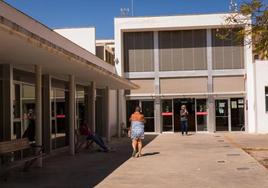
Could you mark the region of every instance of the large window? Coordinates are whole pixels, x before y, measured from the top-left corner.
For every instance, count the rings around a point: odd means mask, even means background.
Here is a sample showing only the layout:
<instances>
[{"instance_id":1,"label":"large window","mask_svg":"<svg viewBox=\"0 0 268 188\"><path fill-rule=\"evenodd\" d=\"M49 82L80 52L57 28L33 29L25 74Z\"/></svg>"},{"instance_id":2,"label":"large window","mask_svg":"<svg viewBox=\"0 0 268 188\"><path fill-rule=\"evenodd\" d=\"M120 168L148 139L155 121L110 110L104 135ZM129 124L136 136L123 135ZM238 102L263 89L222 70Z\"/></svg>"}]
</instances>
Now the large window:
<instances>
[{"instance_id":1,"label":"large window","mask_svg":"<svg viewBox=\"0 0 268 188\"><path fill-rule=\"evenodd\" d=\"M154 69L154 55L153 51L154 46L153 37L153 32L129 32L125 33L124 34L124 71L127 72L146 72L153 71Z\"/></svg>"},{"instance_id":2,"label":"large window","mask_svg":"<svg viewBox=\"0 0 268 188\"><path fill-rule=\"evenodd\" d=\"M268 112L268 87L265 87L265 100L266 108L266 112Z\"/></svg>"},{"instance_id":3,"label":"large window","mask_svg":"<svg viewBox=\"0 0 268 188\"><path fill-rule=\"evenodd\" d=\"M206 39L206 30L184 30L182 31L163 31L159 32L159 47L160 69L162 71L174 71L195 70L207 70L207 62Z\"/></svg>"},{"instance_id":4,"label":"large window","mask_svg":"<svg viewBox=\"0 0 268 188\"><path fill-rule=\"evenodd\" d=\"M213 69L243 69L244 67L244 51L243 40L238 40L234 33L238 32L240 30L238 27L237 29L233 29L228 31L225 30L227 29L213 29L212 32L212 47L213 65ZM224 40L217 36L221 35L219 34L225 35L228 33L228 36Z\"/></svg>"}]
</instances>

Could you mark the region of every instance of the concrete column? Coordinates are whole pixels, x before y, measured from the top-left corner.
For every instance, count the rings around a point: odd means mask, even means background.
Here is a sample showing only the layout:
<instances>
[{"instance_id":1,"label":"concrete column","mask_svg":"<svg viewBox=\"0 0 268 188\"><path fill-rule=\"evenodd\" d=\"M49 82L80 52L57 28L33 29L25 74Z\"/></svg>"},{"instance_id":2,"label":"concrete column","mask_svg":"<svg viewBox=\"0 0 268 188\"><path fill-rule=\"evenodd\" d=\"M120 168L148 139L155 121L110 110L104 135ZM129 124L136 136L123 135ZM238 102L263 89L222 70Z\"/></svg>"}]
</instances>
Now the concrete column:
<instances>
[{"instance_id":1,"label":"concrete column","mask_svg":"<svg viewBox=\"0 0 268 188\"><path fill-rule=\"evenodd\" d=\"M43 119L42 123L43 127L42 132L44 133L42 134L44 151L46 154L50 153L52 149L51 130L51 90L51 76L49 75L43 75L43 98L42 96L43 102L43 108L42 112Z\"/></svg>"},{"instance_id":2,"label":"concrete column","mask_svg":"<svg viewBox=\"0 0 268 188\"><path fill-rule=\"evenodd\" d=\"M252 39L251 35L245 36L244 43L244 56L246 73L245 78L246 76L246 103L245 101L246 107L246 112L248 112L244 115L246 116L245 131L249 133L258 133L257 116L256 99L256 68L254 62L253 64L252 45L248 42L252 40ZM251 24L247 24L245 28L245 30L250 31L251 29Z\"/></svg>"},{"instance_id":3,"label":"concrete column","mask_svg":"<svg viewBox=\"0 0 268 188\"><path fill-rule=\"evenodd\" d=\"M154 64L155 80L154 82L155 86L154 90L156 95L158 95L160 94L160 86L159 69L159 42L158 31L155 31L154 34ZM154 107L154 114L155 118L154 122L155 126L155 132L160 133L162 132L161 115L160 117L161 109L161 100L159 96L158 96L155 98Z\"/></svg>"},{"instance_id":4,"label":"concrete column","mask_svg":"<svg viewBox=\"0 0 268 188\"><path fill-rule=\"evenodd\" d=\"M161 112L161 100L158 96L155 100L155 104L154 102L155 108L154 106L155 110L154 108L155 114L154 112L155 116L155 132L160 133L162 132L161 115L160 116Z\"/></svg>"},{"instance_id":5,"label":"concrete column","mask_svg":"<svg viewBox=\"0 0 268 188\"><path fill-rule=\"evenodd\" d=\"M120 137L121 135L121 127L122 125L127 126L126 117L126 102L124 94L124 90L118 90L118 103L117 101L118 107L118 133L120 130Z\"/></svg>"},{"instance_id":6,"label":"concrete column","mask_svg":"<svg viewBox=\"0 0 268 188\"><path fill-rule=\"evenodd\" d=\"M3 64L1 65L2 69L2 79L1 98L1 107L0 132L0 140L11 140L11 137L13 125L13 103L12 96L14 91L12 90L13 84L13 66L9 64Z\"/></svg>"},{"instance_id":7,"label":"concrete column","mask_svg":"<svg viewBox=\"0 0 268 188\"><path fill-rule=\"evenodd\" d=\"M104 107L105 113L105 119L104 117L105 121L106 135L107 142L110 142L111 138L111 132L110 128L109 113L110 113L109 110L110 106L109 108L109 97L110 97L109 93L109 89L107 86L105 89L104 95L104 99L105 109Z\"/></svg>"},{"instance_id":8,"label":"concrete column","mask_svg":"<svg viewBox=\"0 0 268 188\"><path fill-rule=\"evenodd\" d=\"M69 78L69 152L71 155L75 155L75 141L74 136L75 132L74 132L76 120L75 119L75 92L76 90L75 79L74 75L70 75Z\"/></svg>"},{"instance_id":9,"label":"concrete column","mask_svg":"<svg viewBox=\"0 0 268 188\"><path fill-rule=\"evenodd\" d=\"M88 124L90 128L93 132L96 132L96 128L95 115L95 103L96 97L95 82L91 82L91 83L87 88L87 96L86 102L87 100L86 113L86 117Z\"/></svg>"},{"instance_id":10,"label":"concrete column","mask_svg":"<svg viewBox=\"0 0 268 188\"><path fill-rule=\"evenodd\" d=\"M212 36L211 29L207 29L207 59L208 77L208 93L213 93L213 85L212 66L213 61L212 56ZM215 101L213 96L209 94L207 104L208 102L208 117L207 128L209 132L213 132L216 130L215 123Z\"/></svg>"},{"instance_id":11,"label":"concrete column","mask_svg":"<svg viewBox=\"0 0 268 188\"><path fill-rule=\"evenodd\" d=\"M35 72L36 76L35 83L35 96L36 94L35 101L35 117L36 115L35 124L35 141L37 145L42 145L42 69L40 65L35 65ZM38 167L42 167L42 158L38 159L37 164Z\"/></svg>"}]
</instances>

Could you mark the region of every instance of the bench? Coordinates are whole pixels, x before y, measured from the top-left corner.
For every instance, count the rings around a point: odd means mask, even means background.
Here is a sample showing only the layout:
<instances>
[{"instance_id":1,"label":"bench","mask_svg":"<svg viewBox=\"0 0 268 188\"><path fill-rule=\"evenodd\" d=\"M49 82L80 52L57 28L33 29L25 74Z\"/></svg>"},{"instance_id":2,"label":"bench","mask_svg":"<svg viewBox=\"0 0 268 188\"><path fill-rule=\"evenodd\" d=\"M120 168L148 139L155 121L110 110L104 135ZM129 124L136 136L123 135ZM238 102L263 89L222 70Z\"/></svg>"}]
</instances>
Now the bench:
<instances>
[{"instance_id":1,"label":"bench","mask_svg":"<svg viewBox=\"0 0 268 188\"><path fill-rule=\"evenodd\" d=\"M89 149L92 145L94 141L92 140L87 140L87 136L85 135L81 135L78 129L77 131L76 129L75 133L76 139L75 144L76 142L75 147L75 153L79 153L79 152L84 146L85 145L87 146L85 147Z\"/></svg>"},{"instance_id":2,"label":"bench","mask_svg":"<svg viewBox=\"0 0 268 188\"><path fill-rule=\"evenodd\" d=\"M38 146L34 144L31 144L28 138L21 138L23 139L19 139L8 141L6 141L0 142L0 157L1 161L0 166L0 176L4 177L5 181L7 180L7 176L4 176L12 169L21 166L24 164L23 171L27 171L34 163L37 159L42 157L43 155L42 150L42 146ZM28 149L27 154L31 154L28 157L28 155L19 160L14 161L14 156L15 152L20 151L24 151Z\"/></svg>"}]
</instances>

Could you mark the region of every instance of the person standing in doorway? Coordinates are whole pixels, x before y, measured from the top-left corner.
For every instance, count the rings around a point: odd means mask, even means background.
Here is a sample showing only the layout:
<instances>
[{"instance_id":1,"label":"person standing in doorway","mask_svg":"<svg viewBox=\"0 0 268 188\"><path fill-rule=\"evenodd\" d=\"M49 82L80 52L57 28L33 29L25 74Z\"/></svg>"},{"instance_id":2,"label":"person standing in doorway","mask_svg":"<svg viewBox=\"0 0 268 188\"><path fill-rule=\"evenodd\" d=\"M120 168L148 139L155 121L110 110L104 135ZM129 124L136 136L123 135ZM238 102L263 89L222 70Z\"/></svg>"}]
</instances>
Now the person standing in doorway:
<instances>
[{"instance_id":1,"label":"person standing in doorway","mask_svg":"<svg viewBox=\"0 0 268 188\"><path fill-rule=\"evenodd\" d=\"M145 121L144 116L140 111L140 107L138 105L135 109L135 111L131 116L129 120L130 120L131 124L130 131L130 135L132 140L132 144L133 150L132 157L141 157L142 155L141 150L142 152L142 139L144 139L144 125Z\"/></svg>"},{"instance_id":2,"label":"person standing in doorway","mask_svg":"<svg viewBox=\"0 0 268 188\"><path fill-rule=\"evenodd\" d=\"M188 112L185 105L182 105L181 108L180 112L180 116L181 132L183 136L185 132L186 136L188 133L188 120L187 115L188 117Z\"/></svg>"}]
</instances>

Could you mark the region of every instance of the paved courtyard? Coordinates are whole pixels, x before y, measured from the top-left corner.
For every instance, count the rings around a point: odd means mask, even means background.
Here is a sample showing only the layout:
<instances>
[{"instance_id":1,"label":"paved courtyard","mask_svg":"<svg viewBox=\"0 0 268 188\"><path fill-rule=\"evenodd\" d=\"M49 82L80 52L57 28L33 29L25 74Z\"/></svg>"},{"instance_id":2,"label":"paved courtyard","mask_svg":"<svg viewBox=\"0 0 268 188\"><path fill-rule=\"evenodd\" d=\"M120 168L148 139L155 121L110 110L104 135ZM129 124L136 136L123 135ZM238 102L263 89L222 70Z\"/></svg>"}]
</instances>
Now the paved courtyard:
<instances>
[{"instance_id":1,"label":"paved courtyard","mask_svg":"<svg viewBox=\"0 0 268 188\"><path fill-rule=\"evenodd\" d=\"M253 187L263 188L268 187L268 171L253 158L234 144L234 139L232 143L227 139L226 135L202 134L182 137L177 134L164 134L159 136L145 148L144 153L149 154L155 153L155 155L149 155L138 159L134 158L130 159L97 186L98 187L173 187L188 188L192 187L201 188L255 188ZM267 136L262 139L268 139Z\"/></svg>"},{"instance_id":2,"label":"paved courtyard","mask_svg":"<svg viewBox=\"0 0 268 188\"><path fill-rule=\"evenodd\" d=\"M158 136L150 135L146 136L144 152L145 156L138 158L130 158L131 150L129 138L125 138L118 140L116 139L110 144L118 150L112 153L90 152L86 150L73 157L62 154L46 159L44 163L44 168L40 169L33 169L28 172L24 173L17 171L11 173L8 182L0 182L0 188L13 187L39 187L52 188L71 187L75 188L92 187L113 187L117 188L124 187L156 187L205 188L219 188L223 187L234 188L268 188L268 170L240 147L247 148L264 148L268 146L268 135L228 134L195 134L188 136L182 136L179 134L163 134Z\"/></svg>"}]
</instances>

